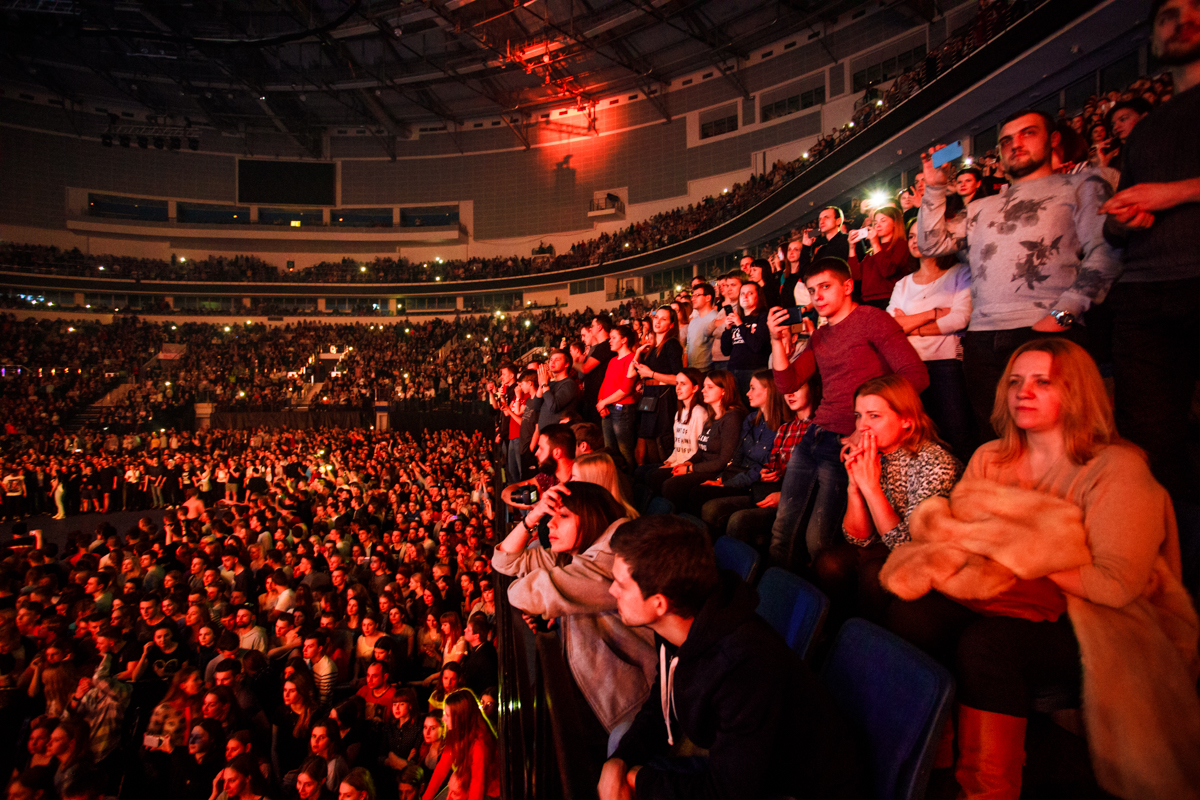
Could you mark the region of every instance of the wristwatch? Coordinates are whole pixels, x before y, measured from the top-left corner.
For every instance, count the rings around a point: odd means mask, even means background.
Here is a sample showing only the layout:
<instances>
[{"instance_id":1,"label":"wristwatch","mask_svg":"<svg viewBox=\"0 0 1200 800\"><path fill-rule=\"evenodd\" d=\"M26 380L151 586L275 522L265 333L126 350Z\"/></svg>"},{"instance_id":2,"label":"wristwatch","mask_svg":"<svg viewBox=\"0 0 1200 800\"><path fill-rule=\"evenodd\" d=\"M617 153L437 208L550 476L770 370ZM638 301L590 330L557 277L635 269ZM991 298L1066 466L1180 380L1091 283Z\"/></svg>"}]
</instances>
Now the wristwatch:
<instances>
[{"instance_id":1,"label":"wristwatch","mask_svg":"<svg viewBox=\"0 0 1200 800\"><path fill-rule=\"evenodd\" d=\"M1060 310L1051 310L1049 314L1062 328L1069 328L1075 323L1076 319L1075 315L1069 312Z\"/></svg>"}]
</instances>

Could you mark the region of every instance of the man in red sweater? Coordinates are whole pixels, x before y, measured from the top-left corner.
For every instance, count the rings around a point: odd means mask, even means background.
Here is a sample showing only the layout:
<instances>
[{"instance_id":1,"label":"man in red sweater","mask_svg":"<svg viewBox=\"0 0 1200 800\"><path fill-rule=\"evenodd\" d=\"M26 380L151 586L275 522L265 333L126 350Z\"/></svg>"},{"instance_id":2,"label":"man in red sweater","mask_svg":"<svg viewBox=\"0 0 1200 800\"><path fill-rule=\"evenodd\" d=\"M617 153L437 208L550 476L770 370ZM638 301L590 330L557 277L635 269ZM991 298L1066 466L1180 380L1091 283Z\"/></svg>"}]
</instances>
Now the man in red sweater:
<instances>
[{"instance_id":1,"label":"man in red sweater","mask_svg":"<svg viewBox=\"0 0 1200 800\"><path fill-rule=\"evenodd\" d=\"M910 381L918 393L928 387L927 369L895 320L883 310L855 303L851 297L854 285L847 263L839 258L820 258L808 268L804 279L817 313L828 320L811 338L808 347L793 358L787 311L774 308L767 319L772 342L771 364L779 390L786 394L796 390L819 371L822 381L822 398L813 421L794 450L785 473L777 515L772 530L770 557L773 564L792 570L800 565L795 544L804 513L812 497L813 507L805 535L808 560L838 540L846 502L847 476L840 457L843 437L855 431L854 392L864 381L894 372Z\"/></svg>"}]
</instances>

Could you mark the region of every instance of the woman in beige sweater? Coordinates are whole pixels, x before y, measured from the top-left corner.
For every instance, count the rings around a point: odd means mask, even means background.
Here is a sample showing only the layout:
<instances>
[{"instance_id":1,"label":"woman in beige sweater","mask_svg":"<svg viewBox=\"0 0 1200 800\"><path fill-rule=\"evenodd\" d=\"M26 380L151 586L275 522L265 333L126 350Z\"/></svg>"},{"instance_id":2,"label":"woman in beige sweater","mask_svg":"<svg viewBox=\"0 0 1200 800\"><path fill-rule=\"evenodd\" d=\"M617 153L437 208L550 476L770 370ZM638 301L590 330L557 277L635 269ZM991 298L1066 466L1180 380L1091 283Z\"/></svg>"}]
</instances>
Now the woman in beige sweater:
<instances>
[{"instance_id":1,"label":"woman in beige sweater","mask_svg":"<svg viewBox=\"0 0 1200 800\"><path fill-rule=\"evenodd\" d=\"M550 488L524 519L496 548L491 564L498 573L519 577L508 588L510 604L529 615L558 620L568 665L579 689L607 735L610 753L648 696L657 668L652 632L645 628L629 628L622 623L611 594L613 556L608 544L612 534L625 520L625 510L608 490L597 484L573 481ZM548 520L548 541L530 546L543 516Z\"/></svg>"},{"instance_id":2,"label":"woman in beige sweater","mask_svg":"<svg viewBox=\"0 0 1200 800\"><path fill-rule=\"evenodd\" d=\"M1147 593L1160 558L1177 577L1180 570L1179 547L1170 497L1153 477L1141 452L1117 436L1110 404L1094 362L1082 348L1064 339L1039 339L1023 345L1012 356L997 390L992 422L1001 437L979 448L966 469L964 481L981 478L1006 486L1044 492L1080 507L1092 563L1031 580L1019 579L1010 588L987 600L958 600L981 615L967 625L958 644L959 760L957 775L964 797L1019 798L1026 719L1036 689L1077 682L1081 671L1079 639L1066 613L1068 594L1110 608L1123 608Z\"/></svg>"}]
</instances>

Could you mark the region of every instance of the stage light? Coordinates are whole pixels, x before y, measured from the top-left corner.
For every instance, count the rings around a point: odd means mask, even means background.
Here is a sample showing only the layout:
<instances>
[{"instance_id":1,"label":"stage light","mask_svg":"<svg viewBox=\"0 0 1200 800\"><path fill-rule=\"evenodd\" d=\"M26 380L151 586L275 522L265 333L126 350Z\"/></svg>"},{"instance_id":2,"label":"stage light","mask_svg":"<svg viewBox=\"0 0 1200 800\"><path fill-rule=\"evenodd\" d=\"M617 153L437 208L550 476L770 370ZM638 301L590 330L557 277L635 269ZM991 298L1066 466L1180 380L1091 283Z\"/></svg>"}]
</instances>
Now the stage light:
<instances>
[{"instance_id":1,"label":"stage light","mask_svg":"<svg viewBox=\"0 0 1200 800\"><path fill-rule=\"evenodd\" d=\"M877 192L873 192L869 197L872 206L877 208L886 204L889 196L883 192L879 191Z\"/></svg>"},{"instance_id":2,"label":"stage light","mask_svg":"<svg viewBox=\"0 0 1200 800\"><path fill-rule=\"evenodd\" d=\"M137 144L140 149L147 149L149 145L149 139L145 136L139 135L137 138Z\"/></svg>"},{"instance_id":3,"label":"stage light","mask_svg":"<svg viewBox=\"0 0 1200 800\"><path fill-rule=\"evenodd\" d=\"M155 148L160 150L164 148L166 143L164 137L160 136L156 136L153 140L153 144Z\"/></svg>"},{"instance_id":4,"label":"stage light","mask_svg":"<svg viewBox=\"0 0 1200 800\"><path fill-rule=\"evenodd\" d=\"M199 141L198 137L188 137L188 146L190 150L194 151L198 151L199 147Z\"/></svg>"}]
</instances>

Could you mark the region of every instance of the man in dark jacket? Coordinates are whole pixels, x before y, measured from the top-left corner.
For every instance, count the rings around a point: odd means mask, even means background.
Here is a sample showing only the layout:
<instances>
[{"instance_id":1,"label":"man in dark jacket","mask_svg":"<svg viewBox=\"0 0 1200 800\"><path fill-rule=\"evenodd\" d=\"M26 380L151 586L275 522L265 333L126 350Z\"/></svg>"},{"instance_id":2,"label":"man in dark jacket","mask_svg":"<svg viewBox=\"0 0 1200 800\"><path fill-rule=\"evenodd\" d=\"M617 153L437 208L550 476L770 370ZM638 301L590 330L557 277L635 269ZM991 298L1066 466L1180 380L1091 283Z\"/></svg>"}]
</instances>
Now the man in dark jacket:
<instances>
[{"instance_id":1,"label":"man in dark jacket","mask_svg":"<svg viewBox=\"0 0 1200 800\"><path fill-rule=\"evenodd\" d=\"M709 540L694 525L678 517L651 516L624 524L612 536L614 582L611 588L623 622L631 626L647 625L655 631L660 660L659 675L650 695L603 769L598 789L601 800L675 798L765 798L783 794L797 798L864 798L862 762L842 717L812 673L756 611L757 594L731 572L718 572ZM671 757L670 749L686 740L708 752L707 758Z\"/></svg>"}]
</instances>

